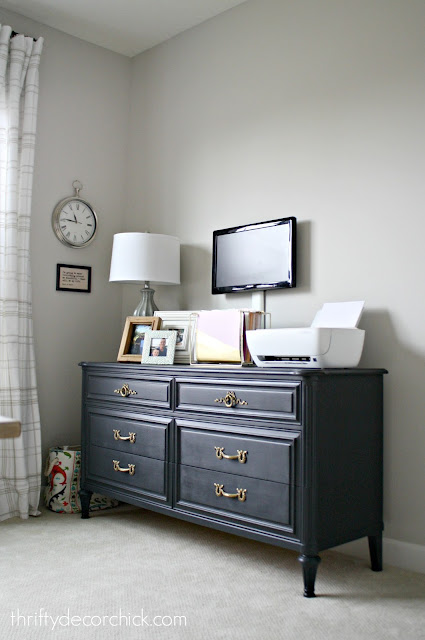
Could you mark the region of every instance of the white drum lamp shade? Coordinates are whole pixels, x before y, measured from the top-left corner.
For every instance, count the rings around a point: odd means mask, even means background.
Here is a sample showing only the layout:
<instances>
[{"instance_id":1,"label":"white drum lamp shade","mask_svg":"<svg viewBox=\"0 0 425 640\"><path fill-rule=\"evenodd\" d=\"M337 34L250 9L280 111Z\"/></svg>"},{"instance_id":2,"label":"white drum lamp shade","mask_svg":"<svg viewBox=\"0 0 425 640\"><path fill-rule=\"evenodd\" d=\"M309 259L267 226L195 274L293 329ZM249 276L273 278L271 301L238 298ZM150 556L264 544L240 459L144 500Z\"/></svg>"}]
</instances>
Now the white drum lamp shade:
<instances>
[{"instance_id":1,"label":"white drum lamp shade","mask_svg":"<svg viewBox=\"0 0 425 640\"><path fill-rule=\"evenodd\" d=\"M157 308L153 300L154 289L150 289L150 283L163 285L180 284L180 240L173 236L158 234L130 232L114 234L109 281L127 283L146 283L142 293L142 299L134 314L140 316L151 316Z\"/></svg>"},{"instance_id":2,"label":"white drum lamp shade","mask_svg":"<svg viewBox=\"0 0 425 640\"><path fill-rule=\"evenodd\" d=\"M110 273L109 281L132 283L141 283L146 281L157 284L180 284L180 242L178 238L166 235L145 233L120 233L114 235Z\"/></svg>"}]
</instances>

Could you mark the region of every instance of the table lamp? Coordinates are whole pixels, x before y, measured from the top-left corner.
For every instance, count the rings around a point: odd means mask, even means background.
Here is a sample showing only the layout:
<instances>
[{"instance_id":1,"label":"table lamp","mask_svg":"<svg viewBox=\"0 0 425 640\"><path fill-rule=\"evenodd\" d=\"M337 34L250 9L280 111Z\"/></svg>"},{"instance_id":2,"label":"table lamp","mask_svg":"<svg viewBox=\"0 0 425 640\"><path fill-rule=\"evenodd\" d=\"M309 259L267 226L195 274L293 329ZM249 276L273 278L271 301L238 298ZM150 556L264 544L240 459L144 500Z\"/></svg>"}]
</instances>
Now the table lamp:
<instances>
[{"instance_id":1,"label":"table lamp","mask_svg":"<svg viewBox=\"0 0 425 640\"><path fill-rule=\"evenodd\" d=\"M180 284L180 241L177 237L160 234L131 232L114 234L109 281L127 283L144 283L144 287L141 291L141 299L134 312L135 316L149 317L154 315L154 311L159 310L153 298L155 290L150 287L150 283L163 285Z\"/></svg>"}]
</instances>

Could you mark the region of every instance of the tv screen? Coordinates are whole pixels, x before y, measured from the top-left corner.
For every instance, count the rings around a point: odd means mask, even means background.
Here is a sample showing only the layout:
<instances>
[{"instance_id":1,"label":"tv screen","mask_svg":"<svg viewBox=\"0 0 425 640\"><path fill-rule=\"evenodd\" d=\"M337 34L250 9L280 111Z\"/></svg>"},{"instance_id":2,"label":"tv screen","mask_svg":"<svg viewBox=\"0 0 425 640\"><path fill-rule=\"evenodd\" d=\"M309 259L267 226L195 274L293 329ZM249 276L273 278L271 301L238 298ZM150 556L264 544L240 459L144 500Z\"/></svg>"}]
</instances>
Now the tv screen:
<instances>
[{"instance_id":1,"label":"tv screen","mask_svg":"<svg viewBox=\"0 0 425 640\"><path fill-rule=\"evenodd\" d=\"M275 220L218 230L213 233L212 293L215 294L253 290L296 287L296 218L288 217Z\"/></svg>"}]
</instances>

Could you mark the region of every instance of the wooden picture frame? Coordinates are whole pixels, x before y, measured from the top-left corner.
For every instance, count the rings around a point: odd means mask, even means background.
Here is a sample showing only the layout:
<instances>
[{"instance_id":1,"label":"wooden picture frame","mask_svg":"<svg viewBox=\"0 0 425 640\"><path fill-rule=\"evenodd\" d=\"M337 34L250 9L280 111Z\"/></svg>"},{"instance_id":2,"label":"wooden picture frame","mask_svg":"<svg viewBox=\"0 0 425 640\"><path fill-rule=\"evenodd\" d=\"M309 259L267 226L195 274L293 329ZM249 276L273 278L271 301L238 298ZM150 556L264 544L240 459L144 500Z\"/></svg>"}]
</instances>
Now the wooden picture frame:
<instances>
[{"instance_id":1,"label":"wooden picture frame","mask_svg":"<svg viewBox=\"0 0 425 640\"><path fill-rule=\"evenodd\" d=\"M132 362L141 363L143 348L146 332L155 331L161 328L161 317L150 317L128 316L126 320L119 350L117 360L119 362Z\"/></svg>"},{"instance_id":2,"label":"wooden picture frame","mask_svg":"<svg viewBox=\"0 0 425 640\"><path fill-rule=\"evenodd\" d=\"M174 364L190 364L190 354L191 336L194 326L193 318L191 322L191 315L200 312L194 311L161 311L155 311L154 315L162 318L161 328L164 330L173 330L177 332L175 355L174 360Z\"/></svg>"},{"instance_id":3,"label":"wooden picture frame","mask_svg":"<svg viewBox=\"0 0 425 640\"><path fill-rule=\"evenodd\" d=\"M142 357L142 364L163 365L172 365L174 361L177 333L176 331L166 331L150 331L145 336ZM163 345L165 352L162 356L160 351Z\"/></svg>"}]
</instances>

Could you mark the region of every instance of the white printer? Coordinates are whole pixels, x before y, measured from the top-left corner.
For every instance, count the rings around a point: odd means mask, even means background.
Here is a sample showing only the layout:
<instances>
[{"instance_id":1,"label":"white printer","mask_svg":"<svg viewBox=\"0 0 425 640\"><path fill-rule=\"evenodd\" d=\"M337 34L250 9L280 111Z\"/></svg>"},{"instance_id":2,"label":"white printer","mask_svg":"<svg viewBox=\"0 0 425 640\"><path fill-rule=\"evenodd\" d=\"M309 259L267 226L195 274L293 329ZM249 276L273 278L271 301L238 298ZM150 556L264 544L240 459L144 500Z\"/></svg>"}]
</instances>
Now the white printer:
<instances>
[{"instance_id":1,"label":"white printer","mask_svg":"<svg viewBox=\"0 0 425 640\"><path fill-rule=\"evenodd\" d=\"M361 359L365 335L365 331L357 328L364 305L364 301L340 303L327 303L317 312L311 327L250 330L246 331L247 344L255 364L260 367L323 368L341 368L356 367Z\"/></svg>"}]
</instances>

